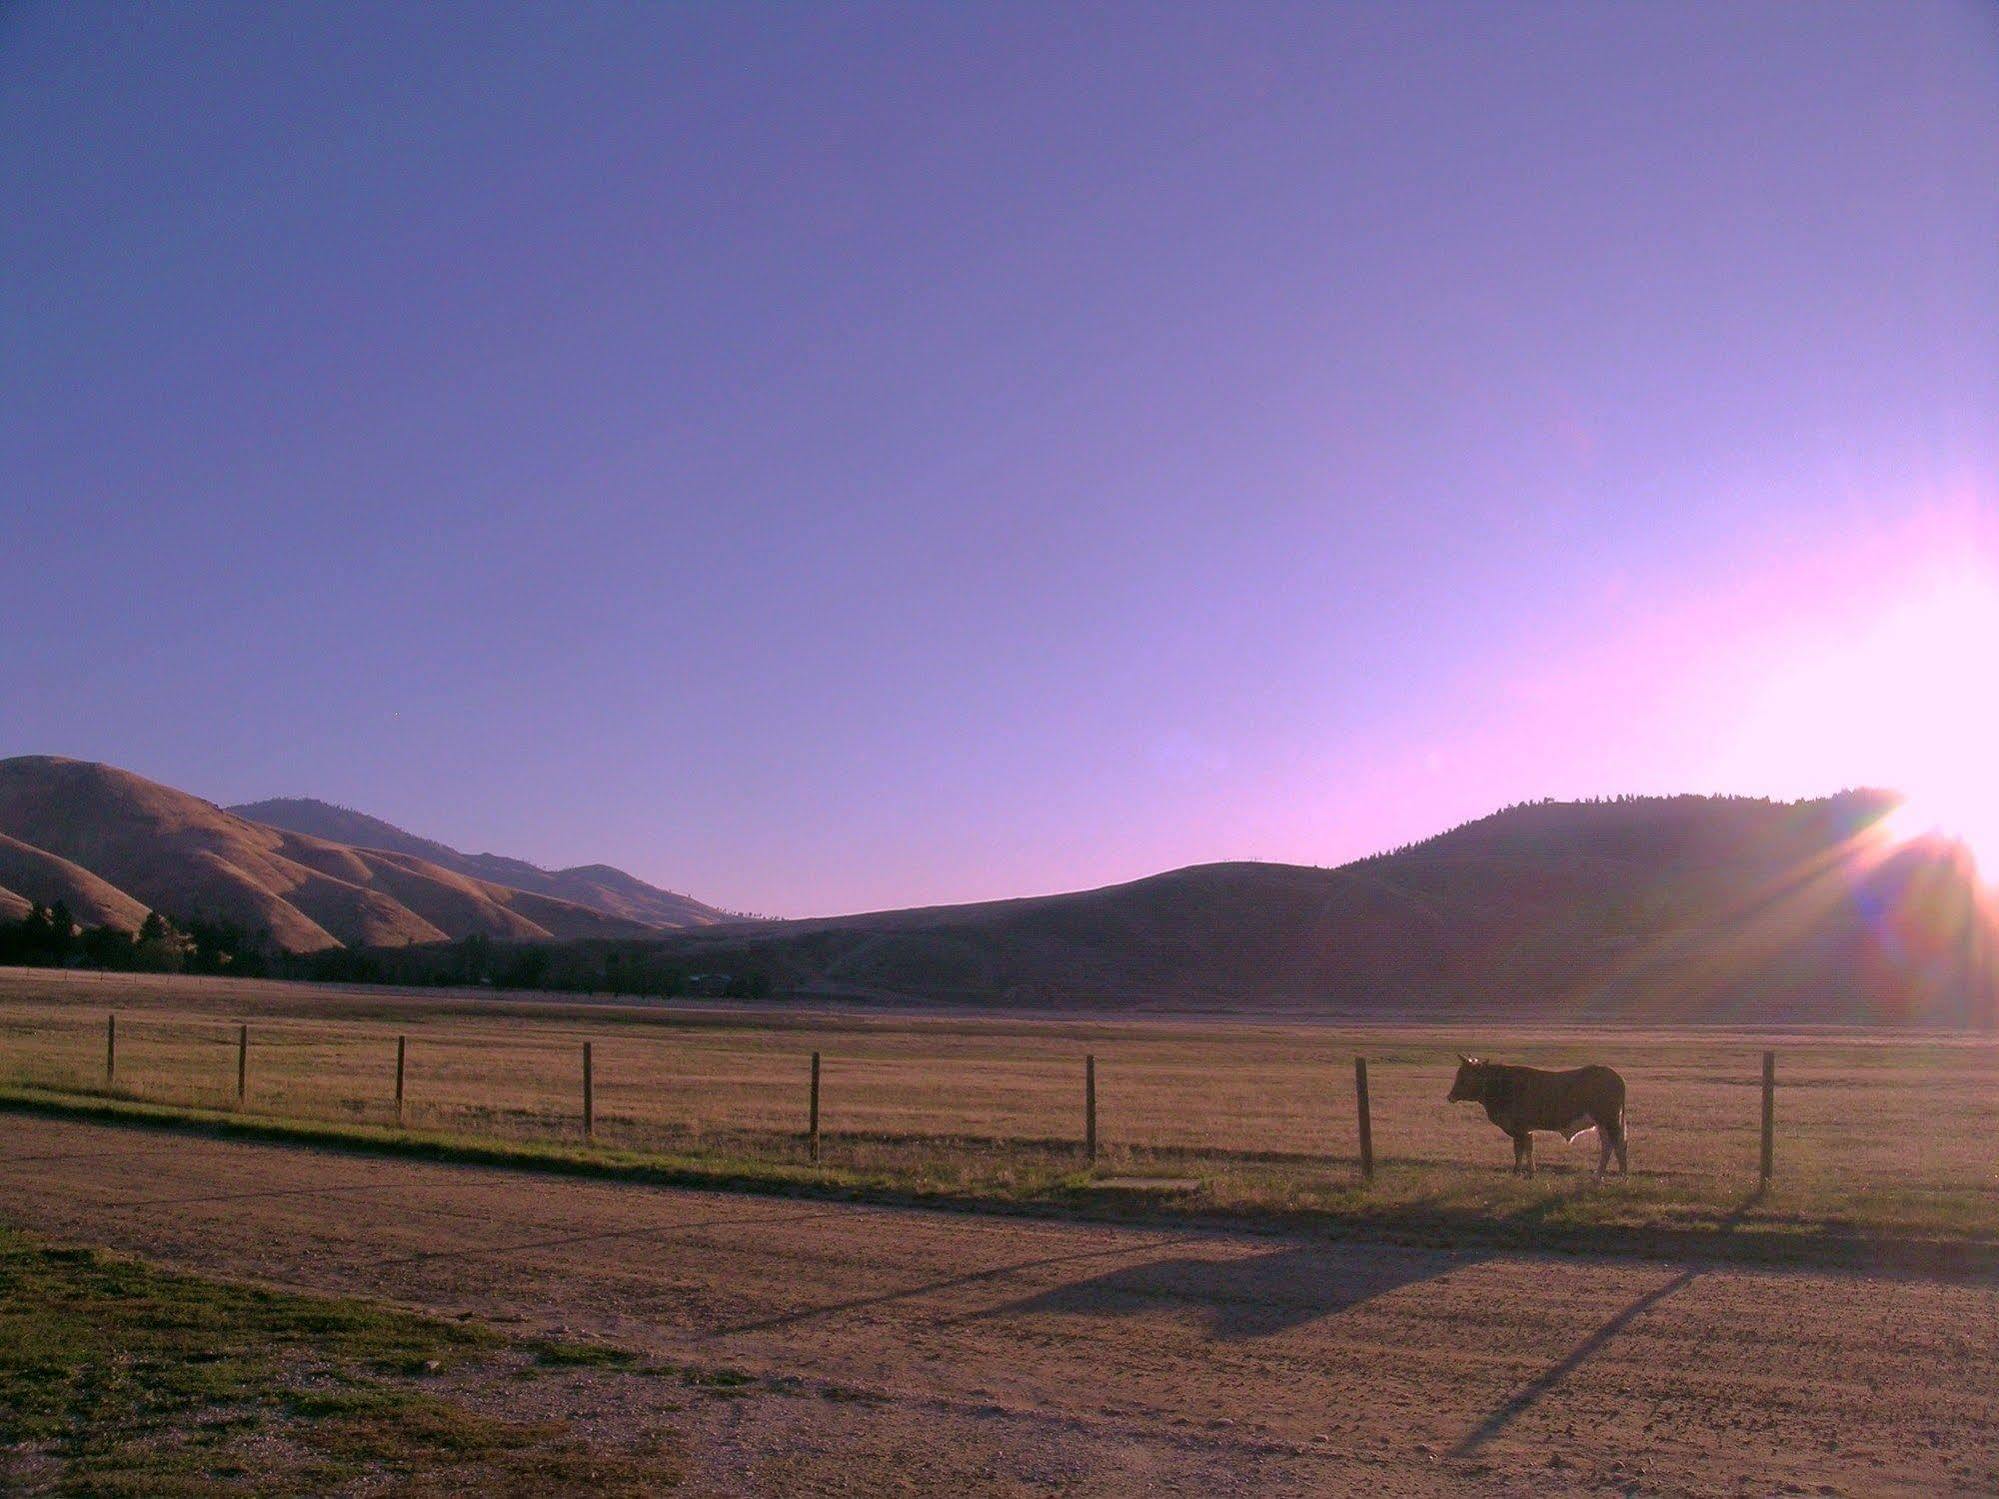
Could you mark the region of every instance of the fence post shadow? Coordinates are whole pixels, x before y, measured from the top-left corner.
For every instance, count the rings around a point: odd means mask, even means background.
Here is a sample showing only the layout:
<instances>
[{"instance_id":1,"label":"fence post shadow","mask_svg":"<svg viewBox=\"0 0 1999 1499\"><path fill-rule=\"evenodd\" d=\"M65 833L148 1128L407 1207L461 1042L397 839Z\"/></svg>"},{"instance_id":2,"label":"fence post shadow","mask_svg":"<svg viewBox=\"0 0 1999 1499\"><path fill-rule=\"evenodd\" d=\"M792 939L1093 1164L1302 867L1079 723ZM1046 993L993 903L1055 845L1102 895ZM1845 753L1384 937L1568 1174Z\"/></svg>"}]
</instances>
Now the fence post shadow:
<instances>
[{"instance_id":1,"label":"fence post shadow","mask_svg":"<svg viewBox=\"0 0 1999 1499\"><path fill-rule=\"evenodd\" d=\"M1671 1298L1712 1267L1705 1263L1688 1264L1667 1282L1640 1295L1587 1336L1563 1358L1528 1382L1452 1448L1449 1456L1462 1459L1474 1456L1480 1449L1549 1394L1642 1315ZM1752 1209L1763 1201L1767 1188L1761 1183L1747 1194L1716 1227L1712 1236L1717 1241L1731 1235Z\"/></svg>"}]
</instances>

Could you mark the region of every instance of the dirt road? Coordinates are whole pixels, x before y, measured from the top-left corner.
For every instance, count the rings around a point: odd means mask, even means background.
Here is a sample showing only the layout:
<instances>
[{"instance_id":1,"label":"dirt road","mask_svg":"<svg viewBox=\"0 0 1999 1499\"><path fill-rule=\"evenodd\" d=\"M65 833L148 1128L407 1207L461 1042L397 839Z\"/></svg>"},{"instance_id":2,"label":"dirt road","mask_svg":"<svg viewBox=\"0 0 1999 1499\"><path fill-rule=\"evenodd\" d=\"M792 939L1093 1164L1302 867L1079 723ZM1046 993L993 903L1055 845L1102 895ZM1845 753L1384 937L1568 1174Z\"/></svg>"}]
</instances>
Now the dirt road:
<instances>
[{"instance_id":1,"label":"dirt road","mask_svg":"<svg viewBox=\"0 0 1999 1499\"><path fill-rule=\"evenodd\" d=\"M758 1375L743 1390L692 1395L678 1382L632 1380L619 1399L679 1403L697 1492L1431 1492L1990 1493L1999 1488L1999 1284L1874 1276L1433 1252L1238 1234L1073 1224L638 1188L0 1115L0 1215L12 1224L212 1273L379 1298L623 1344L689 1365Z\"/></svg>"}]
</instances>

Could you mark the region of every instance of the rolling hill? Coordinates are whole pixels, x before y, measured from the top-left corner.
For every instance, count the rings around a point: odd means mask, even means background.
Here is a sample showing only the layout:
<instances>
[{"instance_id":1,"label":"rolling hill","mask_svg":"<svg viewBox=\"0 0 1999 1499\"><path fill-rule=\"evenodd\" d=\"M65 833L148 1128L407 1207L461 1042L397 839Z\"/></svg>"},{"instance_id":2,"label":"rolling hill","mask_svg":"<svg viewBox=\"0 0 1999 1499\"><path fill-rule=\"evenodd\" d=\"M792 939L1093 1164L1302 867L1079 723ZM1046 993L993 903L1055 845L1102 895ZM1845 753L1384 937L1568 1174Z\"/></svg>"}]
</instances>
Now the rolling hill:
<instances>
[{"instance_id":1,"label":"rolling hill","mask_svg":"<svg viewBox=\"0 0 1999 1499\"><path fill-rule=\"evenodd\" d=\"M705 926L731 919L725 912L684 895L652 886L620 870L601 863L551 871L519 859L490 853L468 854L360 812L312 798L279 798L229 806L226 810L250 821L332 842L407 855L473 879L570 902L622 920L665 929Z\"/></svg>"},{"instance_id":2,"label":"rolling hill","mask_svg":"<svg viewBox=\"0 0 1999 1499\"><path fill-rule=\"evenodd\" d=\"M652 935L654 928L577 904L467 876L407 853L361 848L255 823L190 795L107 765L45 756L0 760L0 886L22 901L66 901L80 920L134 928L149 908L180 918L205 917L232 921L251 931L268 931L274 944L290 952L308 952L345 945L397 947L481 934L500 941L539 941Z\"/></svg>"},{"instance_id":3,"label":"rolling hill","mask_svg":"<svg viewBox=\"0 0 1999 1499\"><path fill-rule=\"evenodd\" d=\"M694 971L761 972L781 990L1007 1003L1106 1005L1250 1003L1337 1012L1555 1013L1714 1020L1988 1023L1995 1011L1988 897L1961 847L1935 841L1894 844L1878 826L1896 799L1884 793L1858 792L1793 805L1748 798L1671 797L1518 806L1409 847L1332 870L1252 862L1195 866L1097 891L683 934L662 945L662 956Z\"/></svg>"},{"instance_id":4,"label":"rolling hill","mask_svg":"<svg viewBox=\"0 0 1999 1499\"><path fill-rule=\"evenodd\" d=\"M80 866L17 839L0 834L0 915L16 920L37 902L43 904L66 903L75 919L85 926L108 925L135 931L148 912L142 904ZM18 895L16 890L32 890L33 898Z\"/></svg>"}]
</instances>

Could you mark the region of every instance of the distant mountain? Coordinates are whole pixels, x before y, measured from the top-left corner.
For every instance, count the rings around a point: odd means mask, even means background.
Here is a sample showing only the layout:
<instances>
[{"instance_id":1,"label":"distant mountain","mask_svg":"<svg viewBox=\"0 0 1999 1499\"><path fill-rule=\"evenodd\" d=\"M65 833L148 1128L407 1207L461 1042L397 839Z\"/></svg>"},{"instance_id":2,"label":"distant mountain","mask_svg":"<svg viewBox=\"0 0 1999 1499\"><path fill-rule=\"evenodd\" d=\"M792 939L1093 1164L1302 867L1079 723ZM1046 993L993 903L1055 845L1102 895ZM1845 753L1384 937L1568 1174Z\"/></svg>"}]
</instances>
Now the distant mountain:
<instances>
[{"instance_id":1,"label":"distant mountain","mask_svg":"<svg viewBox=\"0 0 1999 1499\"><path fill-rule=\"evenodd\" d=\"M267 826L358 847L405 854L477 879L574 903L616 918L658 928L700 927L732 919L722 911L680 893L659 889L608 865L596 864L551 871L519 859L490 853L467 854L360 812L313 798L280 798L230 806L228 812Z\"/></svg>"},{"instance_id":2,"label":"distant mountain","mask_svg":"<svg viewBox=\"0 0 1999 1499\"><path fill-rule=\"evenodd\" d=\"M18 901L66 901L80 921L135 928L149 908L180 919L221 918L270 935L277 946L297 953L344 945L405 946L482 934L499 940L534 941L650 936L654 928L563 900L469 876L404 852L362 848L252 822L197 798L111 766L54 757L30 756L0 760L0 888Z\"/></svg>"},{"instance_id":3,"label":"distant mountain","mask_svg":"<svg viewBox=\"0 0 1999 1499\"><path fill-rule=\"evenodd\" d=\"M1760 1021L1884 1021L1991 1025L1996 1011L1990 899L1961 847L1933 840L1897 843L1880 826L1895 797L1856 792L1791 805L1747 798L1668 797L1518 806L1399 851L1331 869L1252 863L1200 865L1104 889L1038 898L721 929L670 938L660 959L700 971L761 973L783 991L1122 1008L1156 1002L1279 1005L1320 1012L1534 1014Z\"/></svg>"}]
</instances>

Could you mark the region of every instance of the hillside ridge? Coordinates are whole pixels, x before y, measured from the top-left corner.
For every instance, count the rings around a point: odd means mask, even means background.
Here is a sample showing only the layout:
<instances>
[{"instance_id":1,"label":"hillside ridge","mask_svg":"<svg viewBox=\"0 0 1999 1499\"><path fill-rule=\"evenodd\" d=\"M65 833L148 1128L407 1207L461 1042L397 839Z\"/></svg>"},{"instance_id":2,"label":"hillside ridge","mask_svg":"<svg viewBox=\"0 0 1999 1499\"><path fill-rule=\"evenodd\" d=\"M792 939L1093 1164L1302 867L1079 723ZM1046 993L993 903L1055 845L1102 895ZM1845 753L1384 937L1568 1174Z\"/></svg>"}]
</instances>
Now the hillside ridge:
<instances>
[{"instance_id":1,"label":"hillside ridge","mask_svg":"<svg viewBox=\"0 0 1999 1499\"><path fill-rule=\"evenodd\" d=\"M283 797L230 805L226 811L266 826L361 847L415 856L437 866L475 878L577 904L615 918L666 929L708 925L732 919L719 909L681 893L657 887L602 862L552 870L515 857L488 852L467 853L347 806L309 797Z\"/></svg>"},{"instance_id":2,"label":"hillside ridge","mask_svg":"<svg viewBox=\"0 0 1999 1499\"><path fill-rule=\"evenodd\" d=\"M1890 792L1855 790L1791 803L1748 797L1679 796L1520 804L1397 849L1331 868L1240 861L1195 865L1085 892L681 933L658 944L657 959L689 970L760 974L779 991L1053 1006L1252 1005L1347 1013L1538 1013L1756 1022L1879 1022L1990 1026L1996 1017L1992 896L1961 846L1933 838L1897 842L1882 821L1899 800Z\"/></svg>"},{"instance_id":3,"label":"hillside ridge","mask_svg":"<svg viewBox=\"0 0 1999 1499\"><path fill-rule=\"evenodd\" d=\"M264 934L283 952L303 953L344 946L399 947L477 935L504 941L551 941L649 935L654 929L577 904L477 879L405 854L365 849L249 821L205 800L112 766L54 756L19 756L0 763L0 885L18 898L49 905L61 899L81 921L132 930L147 911L228 922Z\"/></svg>"}]
</instances>

